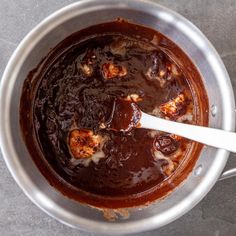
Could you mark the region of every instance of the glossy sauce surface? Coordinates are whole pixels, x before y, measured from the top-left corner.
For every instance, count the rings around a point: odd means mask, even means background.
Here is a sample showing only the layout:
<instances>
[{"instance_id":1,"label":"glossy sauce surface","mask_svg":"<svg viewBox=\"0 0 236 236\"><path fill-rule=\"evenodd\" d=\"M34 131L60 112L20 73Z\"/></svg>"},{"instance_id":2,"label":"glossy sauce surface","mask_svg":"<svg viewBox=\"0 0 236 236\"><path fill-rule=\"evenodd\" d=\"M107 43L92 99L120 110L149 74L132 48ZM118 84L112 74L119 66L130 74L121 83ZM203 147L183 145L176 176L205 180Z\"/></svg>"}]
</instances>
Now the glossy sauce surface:
<instances>
[{"instance_id":1,"label":"glossy sauce surface","mask_svg":"<svg viewBox=\"0 0 236 236\"><path fill-rule=\"evenodd\" d=\"M201 89L201 93L205 95L200 76L190 61L180 49L162 35L150 29L124 22L117 21L90 28L77 33L66 39L54 49L28 77L25 82L22 95L20 112L22 132L29 150L38 167L50 183L66 195L75 199L95 206L112 208L132 206L143 204L164 196L175 187L187 176L196 160L202 146L171 134L143 129L131 129L128 124L123 124L127 118L135 124L132 115L123 110L121 105L130 103L147 113L168 119L189 123L206 124L208 119L201 110L207 111L208 107L201 107L200 95L195 90L197 86ZM126 127L122 132L114 131L121 124ZM168 53L169 49L174 49L177 55L184 55L180 58L176 57L174 53ZM30 129L34 130L33 140L29 138ZM25 121L25 114L31 116L30 121ZM178 169L182 172L182 177L178 177ZM194 85L192 75L199 85ZM188 68L181 67L184 63ZM31 102L25 103L26 99Z\"/></svg>"},{"instance_id":2,"label":"glossy sauce surface","mask_svg":"<svg viewBox=\"0 0 236 236\"><path fill-rule=\"evenodd\" d=\"M120 99L116 99L114 102L113 108L110 117L108 121L104 124L106 129L115 131L120 132L128 132L134 129L139 127L141 125L139 124L141 117L141 111L137 104L132 101L128 101Z\"/></svg>"}]
</instances>

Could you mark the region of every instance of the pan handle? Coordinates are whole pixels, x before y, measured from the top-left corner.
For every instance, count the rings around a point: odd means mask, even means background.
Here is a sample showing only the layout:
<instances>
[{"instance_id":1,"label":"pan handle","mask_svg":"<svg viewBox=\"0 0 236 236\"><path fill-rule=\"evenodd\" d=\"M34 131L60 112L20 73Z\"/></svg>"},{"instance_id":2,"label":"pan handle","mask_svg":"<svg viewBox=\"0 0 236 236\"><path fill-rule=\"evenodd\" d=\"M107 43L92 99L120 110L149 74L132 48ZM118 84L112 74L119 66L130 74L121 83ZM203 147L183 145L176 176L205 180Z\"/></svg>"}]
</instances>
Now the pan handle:
<instances>
[{"instance_id":1,"label":"pan handle","mask_svg":"<svg viewBox=\"0 0 236 236\"><path fill-rule=\"evenodd\" d=\"M218 180L220 180L218 181L226 179L236 176L236 168L232 168L232 169L224 171Z\"/></svg>"},{"instance_id":2,"label":"pan handle","mask_svg":"<svg viewBox=\"0 0 236 236\"><path fill-rule=\"evenodd\" d=\"M236 168L232 168L232 169L227 170L222 173L218 180L219 181L233 177L235 177L236 175ZM236 114L236 107L234 110Z\"/></svg>"}]
</instances>

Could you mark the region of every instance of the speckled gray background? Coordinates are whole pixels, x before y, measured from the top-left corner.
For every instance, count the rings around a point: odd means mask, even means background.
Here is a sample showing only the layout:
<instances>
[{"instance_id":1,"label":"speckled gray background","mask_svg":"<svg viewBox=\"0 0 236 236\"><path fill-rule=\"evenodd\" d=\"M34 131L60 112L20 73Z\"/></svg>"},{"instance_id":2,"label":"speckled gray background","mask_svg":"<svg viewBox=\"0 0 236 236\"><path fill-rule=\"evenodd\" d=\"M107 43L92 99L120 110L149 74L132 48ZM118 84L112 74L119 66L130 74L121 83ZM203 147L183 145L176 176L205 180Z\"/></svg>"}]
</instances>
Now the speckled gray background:
<instances>
[{"instance_id":1,"label":"speckled gray background","mask_svg":"<svg viewBox=\"0 0 236 236\"><path fill-rule=\"evenodd\" d=\"M197 236L201 235L206 236L232 236L236 235L236 178L232 178L217 183L204 200L186 215L165 227L157 230L139 234L138 236L149 236L153 235L172 236L176 235L181 236ZM197 25L210 40L216 48L224 62L231 78L234 89L236 92L236 0L162 0L157 2L166 6L180 13ZM35 206L24 194L14 181L6 167L6 166L1 156L0 161L0 236L20 235L29 236L34 235L38 236L71 235L89 236L94 235L70 228L49 217ZM39 22L51 13L64 6L75 1L70 0L0 0L0 76L1 76L9 58L16 47L23 37ZM232 153L226 168L236 167L236 155Z\"/></svg>"}]
</instances>

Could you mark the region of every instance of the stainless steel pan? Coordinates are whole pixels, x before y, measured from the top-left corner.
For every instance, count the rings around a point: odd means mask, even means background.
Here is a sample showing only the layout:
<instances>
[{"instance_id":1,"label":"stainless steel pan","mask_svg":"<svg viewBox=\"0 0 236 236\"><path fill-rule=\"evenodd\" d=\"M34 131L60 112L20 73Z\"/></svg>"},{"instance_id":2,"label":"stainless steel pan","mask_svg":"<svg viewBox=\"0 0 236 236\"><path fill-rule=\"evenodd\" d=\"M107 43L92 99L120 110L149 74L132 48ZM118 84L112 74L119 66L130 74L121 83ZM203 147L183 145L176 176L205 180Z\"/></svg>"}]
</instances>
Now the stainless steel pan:
<instances>
[{"instance_id":1,"label":"stainless steel pan","mask_svg":"<svg viewBox=\"0 0 236 236\"><path fill-rule=\"evenodd\" d=\"M65 224L85 230L99 233L131 233L144 231L163 226L178 218L195 206L210 190L219 178L225 178L236 174L236 168L221 175L229 155L228 151L208 147L204 148L196 164L195 168L185 182L166 198L142 209L130 209L130 217L125 220L118 220L112 223L105 220L100 212L65 197L53 188L49 184L40 173L31 159L21 136L19 121L19 103L23 82L30 70L35 67L53 46L74 32L92 25L113 20L118 17L129 19L136 23L150 27L163 33L181 47L189 56L198 68L203 78L208 95L211 109L209 116L209 126L229 130L234 130L235 115L234 110L235 106L231 83L226 70L219 56L208 40L196 27L183 17L168 9L148 1L130 0L116 1L112 0L104 1L90 0L92 1L81 1L66 7L49 16L29 33L20 44L12 56L5 71L1 82L0 103L0 136L1 148L6 163L13 177L29 198L39 207L48 214Z\"/></svg>"}]
</instances>

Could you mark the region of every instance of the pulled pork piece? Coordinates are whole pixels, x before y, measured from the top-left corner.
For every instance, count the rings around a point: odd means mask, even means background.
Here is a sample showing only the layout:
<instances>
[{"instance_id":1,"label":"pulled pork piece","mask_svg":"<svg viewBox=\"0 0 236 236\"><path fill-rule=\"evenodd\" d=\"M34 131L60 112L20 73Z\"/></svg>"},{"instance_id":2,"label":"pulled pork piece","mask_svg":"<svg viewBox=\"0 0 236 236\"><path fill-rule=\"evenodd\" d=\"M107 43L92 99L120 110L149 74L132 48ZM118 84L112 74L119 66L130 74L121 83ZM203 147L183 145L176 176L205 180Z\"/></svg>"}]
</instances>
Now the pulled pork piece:
<instances>
[{"instance_id":1,"label":"pulled pork piece","mask_svg":"<svg viewBox=\"0 0 236 236\"><path fill-rule=\"evenodd\" d=\"M154 155L157 159L161 161L161 167L163 172L166 176L170 176L174 171L176 168L176 166L174 162L168 157L164 156L162 152L156 150L155 152L154 150Z\"/></svg>"},{"instance_id":2,"label":"pulled pork piece","mask_svg":"<svg viewBox=\"0 0 236 236\"><path fill-rule=\"evenodd\" d=\"M110 48L110 50L113 55L124 56L125 56L128 48L134 47L138 49L142 49L147 51L151 51L155 50L155 47L151 45L151 44L144 41L134 41L127 38L125 39L117 38L119 39L117 39L111 43Z\"/></svg>"},{"instance_id":3,"label":"pulled pork piece","mask_svg":"<svg viewBox=\"0 0 236 236\"><path fill-rule=\"evenodd\" d=\"M129 94L128 96L124 98L125 101L129 101L138 102L143 100L142 97L141 97L137 94Z\"/></svg>"},{"instance_id":4,"label":"pulled pork piece","mask_svg":"<svg viewBox=\"0 0 236 236\"><path fill-rule=\"evenodd\" d=\"M156 50L152 52L151 56L152 62L152 66L147 70L146 75L148 79L153 79L158 80L161 88L163 88L167 86L175 77L177 74L177 68L175 67L172 68L172 64L171 62L162 51ZM174 72L176 73L173 73L172 69L174 69Z\"/></svg>"},{"instance_id":5,"label":"pulled pork piece","mask_svg":"<svg viewBox=\"0 0 236 236\"><path fill-rule=\"evenodd\" d=\"M93 71L93 67L91 65L85 64L81 64L80 67L83 73L86 77L90 77L92 75Z\"/></svg>"},{"instance_id":6,"label":"pulled pork piece","mask_svg":"<svg viewBox=\"0 0 236 236\"><path fill-rule=\"evenodd\" d=\"M179 76L181 74L180 71L175 64L171 64L171 65L172 66L167 69L171 70L172 74L175 76Z\"/></svg>"},{"instance_id":7,"label":"pulled pork piece","mask_svg":"<svg viewBox=\"0 0 236 236\"><path fill-rule=\"evenodd\" d=\"M69 135L69 148L71 153L75 159L86 158L88 158L92 156L98 149L101 141L101 137L98 135L94 135L94 133L92 131L83 129L75 129L71 131Z\"/></svg>"},{"instance_id":8,"label":"pulled pork piece","mask_svg":"<svg viewBox=\"0 0 236 236\"><path fill-rule=\"evenodd\" d=\"M96 56L93 51L90 50L88 51L87 52L83 58L81 63L80 63L79 67L82 71L83 73L86 77L90 77L92 75L93 71L93 66L92 66L94 63L96 59Z\"/></svg>"},{"instance_id":9,"label":"pulled pork piece","mask_svg":"<svg viewBox=\"0 0 236 236\"><path fill-rule=\"evenodd\" d=\"M129 46L129 45L131 41L127 39L127 40L122 39L118 39L118 40L113 41L110 46L111 53L114 55L118 55L123 56L126 54L126 47Z\"/></svg>"},{"instance_id":10,"label":"pulled pork piece","mask_svg":"<svg viewBox=\"0 0 236 236\"><path fill-rule=\"evenodd\" d=\"M172 80L172 78L168 71L164 70L159 71L158 74L154 75L153 68L149 68L146 74L149 78L158 80L160 84L161 89L162 88L166 87L166 86L170 80L171 82Z\"/></svg>"},{"instance_id":11,"label":"pulled pork piece","mask_svg":"<svg viewBox=\"0 0 236 236\"><path fill-rule=\"evenodd\" d=\"M169 158L165 158L161 159L166 161L167 162L162 165L162 169L166 176L170 176L174 171L175 169L175 165L173 161Z\"/></svg>"},{"instance_id":12,"label":"pulled pork piece","mask_svg":"<svg viewBox=\"0 0 236 236\"><path fill-rule=\"evenodd\" d=\"M112 79L116 77L124 77L127 73L127 69L123 66L114 65L113 63L104 63L102 66L102 73L104 78L107 79Z\"/></svg>"},{"instance_id":13,"label":"pulled pork piece","mask_svg":"<svg viewBox=\"0 0 236 236\"><path fill-rule=\"evenodd\" d=\"M165 155L169 155L173 153L179 148L179 144L178 140L176 140L169 135L160 135L156 137L153 144L154 148L154 149L159 151Z\"/></svg>"},{"instance_id":14,"label":"pulled pork piece","mask_svg":"<svg viewBox=\"0 0 236 236\"><path fill-rule=\"evenodd\" d=\"M92 51L94 50L88 50L82 60L82 61L88 65L91 65L95 63L93 62L95 62L97 57L96 56L94 52Z\"/></svg>"},{"instance_id":15,"label":"pulled pork piece","mask_svg":"<svg viewBox=\"0 0 236 236\"><path fill-rule=\"evenodd\" d=\"M170 101L165 103L161 105L160 106L159 108L162 114L163 114L167 117L171 119L177 120L178 116L183 115L186 111L188 103L187 99L186 99L184 94L182 93L181 92L178 96Z\"/></svg>"}]
</instances>

